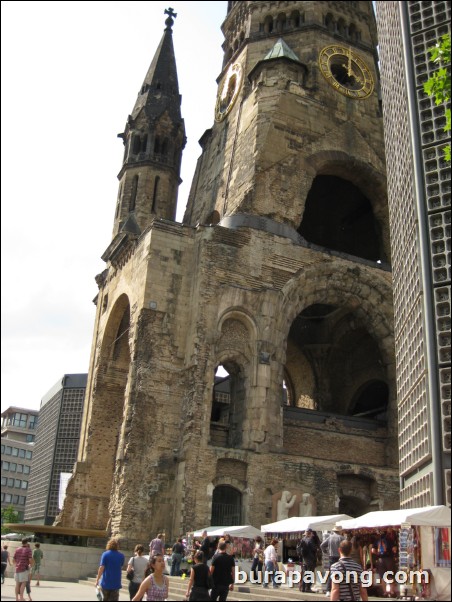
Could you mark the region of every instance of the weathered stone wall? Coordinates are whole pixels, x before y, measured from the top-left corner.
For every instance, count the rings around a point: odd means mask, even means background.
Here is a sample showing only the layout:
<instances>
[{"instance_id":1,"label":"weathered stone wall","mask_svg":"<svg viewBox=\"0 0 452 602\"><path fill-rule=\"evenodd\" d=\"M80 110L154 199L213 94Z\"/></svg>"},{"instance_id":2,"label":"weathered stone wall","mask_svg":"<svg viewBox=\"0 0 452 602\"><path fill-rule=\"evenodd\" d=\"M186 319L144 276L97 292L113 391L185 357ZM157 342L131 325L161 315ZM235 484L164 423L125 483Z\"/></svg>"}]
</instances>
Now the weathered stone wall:
<instances>
[{"instance_id":1,"label":"weathered stone wall","mask_svg":"<svg viewBox=\"0 0 452 602\"><path fill-rule=\"evenodd\" d=\"M228 486L241 495L241 522L259 526L272 520L272 500L278 492L291 489L314 496L318 514L333 514L340 508L373 509L398 506L396 402L391 277L388 266L381 263L390 258L382 129L377 92L365 101L355 101L337 93L321 75L317 64L320 48L336 39L324 26L324 3L290 3L306 7L307 24L285 37L303 64L285 59L258 65L279 38L256 34L235 57L246 75L239 98L225 119L202 137L203 149L190 195L184 225L157 219L140 237L124 234L109 247L107 273L101 278L80 461L70 487L61 523L108 529L131 544L164 531L168 539L211 522L214 489ZM371 261L304 240L297 234L314 180L324 176L346 180L362 195L378 239L378 257ZM385 425L343 417L352 414L363 385L376 381L388 390ZM214 375L220 364L231 374L231 402L223 424L211 420ZM373 71L372 23L359 11L364 38L359 50ZM286 379L292 405L307 409L286 408L283 402L283 383ZM234 26L251 15L245 9ZM331 216L319 215L320 223Z\"/></svg>"}]
</instances>

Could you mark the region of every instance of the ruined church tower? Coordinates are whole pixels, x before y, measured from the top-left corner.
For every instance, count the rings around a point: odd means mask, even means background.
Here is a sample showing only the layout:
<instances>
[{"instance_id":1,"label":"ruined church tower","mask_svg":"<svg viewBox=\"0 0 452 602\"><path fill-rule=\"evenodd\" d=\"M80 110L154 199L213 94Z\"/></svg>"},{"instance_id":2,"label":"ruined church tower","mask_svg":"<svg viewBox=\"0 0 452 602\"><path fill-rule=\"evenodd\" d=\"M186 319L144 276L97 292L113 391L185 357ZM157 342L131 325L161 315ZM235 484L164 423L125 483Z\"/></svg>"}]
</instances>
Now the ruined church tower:
<instances>
[{"instance_id":1,"label":"ruined church tower","mask_svg":"<svg viewBox=\"0 0 452 602\"><path fill-rule=\"evenodd\" d=\"M209 524L264 524L276 519L277 502L287 490L297 497L289 515L302 514L307 499L310 511L319 515L343 512L354 515L398 506L396 391L388 217L374 17L371 2L228 2L224 26L224 53L211 127L200 140L201 151L182 225L174 221L181 155L185 140L172 39L173 12L170 8L164 35L122 135L125 149L111 244L105 252L106 271L97 278L99 292L79 458L59 522L63 525L105 530L133 544L163 530L169 538Z\"/></svg>"}]
</instances>

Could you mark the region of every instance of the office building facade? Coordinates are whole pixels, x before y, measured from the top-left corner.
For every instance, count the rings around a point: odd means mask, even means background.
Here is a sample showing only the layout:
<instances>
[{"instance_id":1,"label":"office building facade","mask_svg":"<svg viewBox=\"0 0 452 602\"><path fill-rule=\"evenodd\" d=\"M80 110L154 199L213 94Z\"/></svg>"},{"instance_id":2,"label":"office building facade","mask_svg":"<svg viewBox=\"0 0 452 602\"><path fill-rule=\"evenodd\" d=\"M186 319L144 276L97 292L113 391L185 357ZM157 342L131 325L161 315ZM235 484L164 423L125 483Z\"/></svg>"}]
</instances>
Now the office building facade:
<instances>
[{"instance_id":1,"label":"office building facade","mask_svg":"<svg viewBox=\"0 0 452 602\"><path fill-rule=\"evenodd\" d=\"M30 490L26 505L25 522L36 524L52 524L60 509L59 498L61 479L72 472L77 456L87 378L87 374L67 374L54 385L42 399L39 414L39 425L37 430L30 485Z\"/></svg>"},{"instance_id":2,"label":"office building facade","mask_svg":"<svg viewBox=\"0 0 452 602\"><path fill-rule=\"evenodd\" d=\"M434 100L424 93L424 83L439 66L431 63L429 50L445 34L450 33L450 2L376 2L380 52L383 109L387 162L394 292L395 338L396 347L401 493L401 506L409 507L451 503L450 462L451 447L450 312L450 211L451 199L450 166L444 159L443 151L448 135L444 130L445 122L444 106L436 106Z\"/></svg>"}]
</instances>

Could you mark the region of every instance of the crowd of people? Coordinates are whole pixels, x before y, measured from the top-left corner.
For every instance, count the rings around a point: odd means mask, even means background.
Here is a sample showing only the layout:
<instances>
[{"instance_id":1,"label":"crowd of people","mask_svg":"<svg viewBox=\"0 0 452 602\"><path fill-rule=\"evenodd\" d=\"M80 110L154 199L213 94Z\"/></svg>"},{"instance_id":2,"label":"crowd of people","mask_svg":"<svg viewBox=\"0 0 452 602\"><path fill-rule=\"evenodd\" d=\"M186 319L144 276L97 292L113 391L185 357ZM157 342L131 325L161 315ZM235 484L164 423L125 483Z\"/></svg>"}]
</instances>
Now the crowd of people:
<instances>
[{"instance_id":1,"label":"crowd of people","mask_svg":"<svg viewBox=\"0 0 452 602\"><path fill-rule=\"evenodd\" d=\"M235 550L231 537L226 534L221 538L212 539L205 530L200 540L195 540L191 547L187 548L187 541L181 537L177 539L171 548L166 548L163 534L158 534L149 544L149 555L145 555L145 547L140 544L135 546L134 553L127 563L127 573L130 601L148 600L153 601L167 600L169 596L169 580L165 574L165 555L171 557L171 576L181 576L181 563L184 558L189 558L191 568L186 591L186 600L226 601L229 591L233 591L235 576ZM302 578L299 587L301 592L312 592L312 581L302 577L315 570L318 564L323 562L323 567L344 574L350 571L361 572L365 569L373 569L381 578L386 571L396 570L397 542L394 534L381 534L375 539L353 537L348 541L339 528L335 528L321 541L314 531L307 529L297 544L296 551L300 561ZM25 592L31 601L31 577L36 578L36 586L40 586L40 570L44 555L37 541L31 549L29 538L24 538L11 559L7 544L2 546L2 584L8 565L15 565L16 601L23 601ZM119 549L119 541L113 538L109 540L101 558L96 581L100 599L107 601L119 601L119 592L122 586L122 570L125 563L125 556ZM279 540L274 538L266 542L257 535L252 552L251 572L255 583L261 583L266 589L271 583L275 589L281 585L275 575L278 570ZM326 594L333 600L367 599L367 594L384 595L384 591L372 591L357 584L345 587L329 576L326 586Z\"/></svg>"},{"instance_id":2,"label":"crowd of people","mask_svg":"<svg viewBox=\"0 0 452 602\"><path fill-rule=\"evenodd\" d=\"M34 543L34 549L31 549L30 538L23 538L21 541L21 546L17 547L11 559L7 544L3 544L1 552L1 583L4 584L6 573L8 566L14 566L15 594L16 601L25 601L24 594L27 593L28 601L32 601L31 592L31 582L32 578L36 579L36 586L40 586L40 571L42 560L44 555L39 542Z\"/></svg>"},{"instance_id":3,"label":"crowd of people","mask_svg":"<svg viewBox=\"0 0 452 602\"><path fill-rule=\"evenodd\" d=\"M165 573L165 554L171 555L171 576L179 576L182 559L187 555L191 556L191 568L186 595L187 600L226 600L229 591L233 590L235 563L231 538L227 535L217 541L216 550L212 549L210 539L204 531L202 541L193 541L193 547L188 550L183 539L178 538L171 549L166 549L163 534L159 534L149 543L149 556L144 556L144 546L139 544L135 547L133 556L128 560L127 567L130 601L160 601L169 599L169 580ZM122 578L122 568L125 562L125 557L119 550L119 542L115 539L110 539L100 560L96 584L101 593L101 599L107 602L119 600ZM210 567L207 566L207 560L211 560Z\"/></svg>"}]
</instances>

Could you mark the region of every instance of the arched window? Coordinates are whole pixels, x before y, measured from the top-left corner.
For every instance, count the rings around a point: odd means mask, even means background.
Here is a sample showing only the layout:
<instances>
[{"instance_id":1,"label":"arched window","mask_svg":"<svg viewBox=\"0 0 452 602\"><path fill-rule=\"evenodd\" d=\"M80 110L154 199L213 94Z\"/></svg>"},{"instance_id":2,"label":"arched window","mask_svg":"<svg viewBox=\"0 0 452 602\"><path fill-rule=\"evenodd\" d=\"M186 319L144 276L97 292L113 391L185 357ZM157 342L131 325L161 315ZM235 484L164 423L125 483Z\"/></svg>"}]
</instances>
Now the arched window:
<instances>
[{"instance_id":1,"label":"arched window","mask_svg":"<svg viewBox=\"0 0 452 602\"><path fill-rule=\"evenodd\" d=\"M286 26L286 16L284 13L280 13L277 17L276 24L276 29L279 33L283 32Z\"/></svg>"},{"instance_id":2,"label":"arched window","mask_svg":"<svg viewBox=\"0 0 452 602\"><path fill-rule=\"evenodd\" d=\"M165 158L168 154L169 145L169 141L166 137L163 141L161 148L161 155Z\"/></svg>"},{"instance_id":3,"label":"arched window","mask_svg":"<svg viewBox=\"0 0 452 602\"><path fill-rule=\"evenodd\" d=\"M292 27L296 28L300 27L302 21L301 20L300 12L298 11L293 11L291 14L290 19Z\"/></svg>"},{"instance_id":4,"label":"arched window","mask_svg":"<svg viewBox=\"0 0 452 602\"><path fill-rule=\"evenodd\" d=\"M234 362L227 362L219 366L215 374L212 395L211 425L210 432L210 444L216 447L240 447L242 443L243 433L243 424L246 408L246 400L245 381L241 368Z\"/></svg>"},{"instance_id":5,"label":"arched window","mask_svg":"<svg viewBox=\"0 0 452 602\"><path fill-rule=\"evenodd\" d=\"M387 383L377 380L366 383L358 389L351 403L351 415L367 418L375 418L381 420L386 420L386 416L389 398L389 389Z\"/></svg>"},{"instance_id":6,"label":"arched window","mask_svg":"<svg viewBox=\"0 0 452 602\"><path fill-rule=\"evenodd\" d=\"M347 33L347 28L344 20L342 18L338 20L337 25L337 34L338 32L340 36L346 37Z\"/></svg>"},{"instance_id":7,"label":"arched window","mask_svg":"<svg viewBox=\"0 0 452 602\"><path fill-rule=\"evenodd\" d=\"M335 30L335 24L333 16L330 13L326 15L325 20L325 25L330 32L334 32Z\"/></svg>"},{"instance_id":8,"label":"arched window","mask_svg":"<svg viewBox=\"0 0 452 602\"><path fill-rule=\"evenodd\" d=\"M140 151L141 153L145 153L147 149L148 136L146 133L141 139L141 144Z\"/></svg>"},{"instance_id":9,"label":"arched window","mask_svg":"<svg viewBox=\"0 0 452 602\"><path fill-rule=\"evenodd\" d=\"M217 486L213 492L211 525L233 526L242 524L242 496L240 492L234 488L229 486Z\"/></svg>"},{"instance_id":10,"label":"arched window","mask_svg":"<svg viewBox=\"0 0 452 602\"><path fill-rule=\"evenodd\" d=\"M269 15L265 18L264 23L264 32L267 33L272 33L273 31L274 26L273 21L273 17L270 15Z\"/></svg>"},{"instance_id":11,"label":"arched window","mask_svg":"<svg viewBox=\"0 0 452 602\"><path fill-rule=\"evenodd\" d=\"M160 154L161 150L161 144L160 137L158 136L156 136L154 143L154 153L156 154Z\"/></svg>"},{"instance_id":12,"label":"arched window","mask_svg":"<svg viewBox=\"0 0 452 602\"><path fill-rule=\"evenodd\" d=\"M338 176L319 175L315 179L307 198L302 222L298 232L309 242L337 251L374 261L382 260L380 249L379 229L373 213L372 205L365 195L352 183Z\"/></svg>"},{"instance_id":13,"label":"arched window","mask_svg":"<svg viewBox=\"0 0 452 602\"><path fill-rule=\"evenodd\" d=\"M129 205L129 211L134 211L136 206L137 193L138 189L139 176L135 175L132 182L131 193Z\"/></svg>"},{"instance_id":14,"label":"arched window","mask_svg":"<svg viewBox=\"0 0 452 602\"><path fill-rule=\"evenodd\" d=\"M358 41L358 34L356 26L352 23L349 27L349 36L350 40L354 42Z\"/></svg>"},{"instance_id":15,"label":"arched window","mask_svg":"<svg viewBox=\"0 0 452 602\"><path fill-rule=\"evenodd\" d=\"M137 154L140 152L141 146L141 137L138 135L134 135L133 140L132 150L133 154Z\"/></svg>"}]
</instances>

